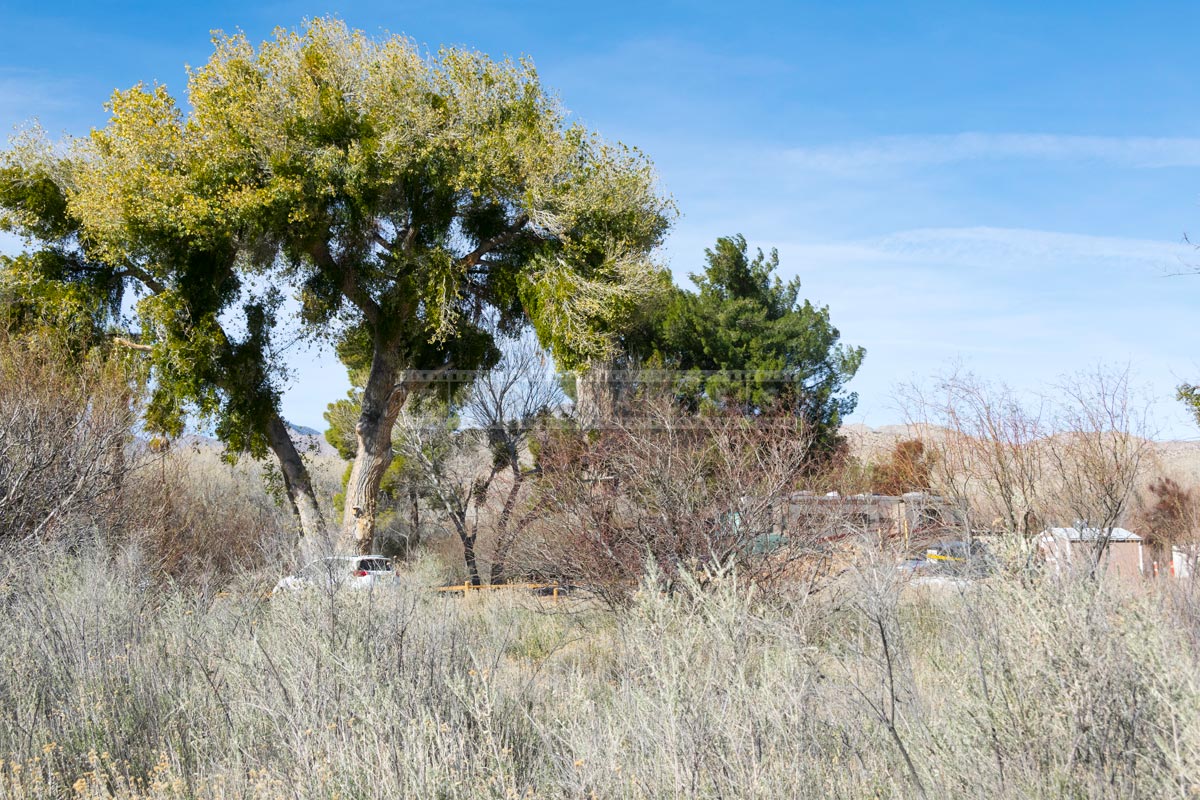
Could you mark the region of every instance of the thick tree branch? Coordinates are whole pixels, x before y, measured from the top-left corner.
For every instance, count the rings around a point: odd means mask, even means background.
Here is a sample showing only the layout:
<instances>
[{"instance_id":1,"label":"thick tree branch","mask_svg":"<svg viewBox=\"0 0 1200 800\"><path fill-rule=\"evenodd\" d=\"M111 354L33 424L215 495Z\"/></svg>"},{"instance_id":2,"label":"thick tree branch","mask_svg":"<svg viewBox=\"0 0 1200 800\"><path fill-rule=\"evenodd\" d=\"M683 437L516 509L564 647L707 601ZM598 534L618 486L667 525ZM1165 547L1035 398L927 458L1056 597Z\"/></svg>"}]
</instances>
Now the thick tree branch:
<instances>
[{"instance_id":1,"label":"thick tree branch","mask_svg":"<svg viewBox=\"0 0 1200 800\"><path fill-rule=\"evenodd\" d=\"M326 241L320 240L311 245L310 254L315 265L322 271L339 278L339 287L346 298L360 310L371 325L377 327L380 321L381 311L380 306L358 282L358 273L352 266L339 264L333 255Z\"/></svg>"},{"instance_id":2,"label":"thick tree branch","mask_svg":"<svg viewBox=\"0 0 1200 800\"><path fill-rule=\"evenodd\" d=\"M130 349L147 352L153 351L153 346L132 341L123 337L117 336L113 338L114 344Z\"/></svg>"},{"instance_id":3,"label":"thick tree branch","mask_svg":"<svg viewBox=\"0 0 1200 800\"><path fill-rule=\"evenodd\" d=\"M378 232L374 232L372 235L373 242L381 247L390 254L393 253L394 243L389 241Z\"/></svg>"},{"instance_id":4,"label":"thick tree branch","mask_svg":"<svg viewBox=\"0 0 1200 800\"><path fill-rule=\"evenodd\" d=\"M139 281L155 294L162 294L166 292L167 286L142 268L132 263L126 263L119 274L123 277L131 277Z\"/></svg>"},{"instance_id":5,"label":"thick tree branch","mask_svg":"<svg viewBox=\"0 0 1200 800\"><path fill-rule=\"evenodd\" d=\"M528 214L521 214L510 227L501 233L482 242L475 250L463 257L460 261L460 265L468 269L479 263L483 257L496 248L506 244L517 236L529 221Z\"/></svg>"},{"instance_id":6,"label":"thick tree branch","mask_svg":"<svg viewBox=\"0 0 1200 800\"><path fill-rule=\"evenodd\" d=\"M127 262L123 267L113 273L114 277L121 279L132 278L139 281L155 294L160 294L166 292L166 286L148 272L135 264ZM92 274L101 274L106 273L111 269L111 265L90 263L79 254L68 254L67 256L73 263L73 269L80 272Z\"/></svg>"}]
</instances>

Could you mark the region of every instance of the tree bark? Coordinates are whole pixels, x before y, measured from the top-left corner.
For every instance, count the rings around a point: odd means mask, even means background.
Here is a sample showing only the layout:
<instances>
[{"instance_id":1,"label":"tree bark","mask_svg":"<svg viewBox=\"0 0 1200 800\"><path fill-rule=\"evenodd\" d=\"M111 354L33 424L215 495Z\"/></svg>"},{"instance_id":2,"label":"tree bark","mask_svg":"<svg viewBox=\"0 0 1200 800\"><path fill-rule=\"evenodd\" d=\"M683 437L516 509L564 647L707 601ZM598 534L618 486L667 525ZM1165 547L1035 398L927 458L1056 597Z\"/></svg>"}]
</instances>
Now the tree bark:
<instances>
[{"instance_id":1,"label":"tree bark","mask_svg":"<svg viewBox=\"0 0 1200 800\"><path fill-rule=\"evenodd\" d=\"M361 412L356 427L357 451L346 488L342 530L343 543L362 554L372 553L376 528L378 492L385 472L392 461L392 429L408 395L408 385L397 381L400 372L396 359L387 352L387 348L376 347L362 400Z\"/></svg>"},{"instance_id":2,"label":"tree bark","mask_svg":"<svg viewBox=\"0 0 1200 800\"><path fill-rule=\"evenodd\" d=\"M483 584L479 573L475 549L476 535L461 535L464 552L464 559L468 572L470 582L472 586L479 586Z\"/></svg>"},{"instance_id":3,"label":"tree bark","mask_svg":"<svg viewBox=\"0 0 1200 800\"><path fill-rule=\"evenodd\" d=\"M618 389L615 366L612 360L592 361L577 377L575 416L581 426L586 429L604 428L611 423L616 413Z\"/></svg>"},{"instance_id":4,"label":"tree bark","mask_svg":"<svg viewBox=\"0 0 1200 800\"><path fill-rule=\"evenodd\" d=\"M286 425L278 413L273 413L268 422L266 432L269 444L279 463L287 495L299 522L301 535L308 538L316 537L324 533L324 520L306 467L292 440Z\"/></svg>"},{"instance_id":5,"label":"tree bark","mask_svg":"<svg viewBox=\"0 0 1200 800\"><path fill-rule=\"evenodd\" d=\"M491 566L490 579L491 584L501 584L506 578L505 571L508 554L520 530L519 524L510 534L509 528L512 523L512 515L523 483L524 475L518 466L512 466L513 480L510 486L497 523L496 549Z\"/></svg>"},{"instance_id":6,"label":"tree bark","mask_svg":"<svg viewBox=\"0 0 1200 800\"><path fill-rule=\"evenodd\" d=\"M421 539L420 528L420 498L416 488L410 488L409 493L410 511L409 516L410 530L406 544L405 553L405 558L411 558L415 550Z\"/></svg>"}]
</instances>

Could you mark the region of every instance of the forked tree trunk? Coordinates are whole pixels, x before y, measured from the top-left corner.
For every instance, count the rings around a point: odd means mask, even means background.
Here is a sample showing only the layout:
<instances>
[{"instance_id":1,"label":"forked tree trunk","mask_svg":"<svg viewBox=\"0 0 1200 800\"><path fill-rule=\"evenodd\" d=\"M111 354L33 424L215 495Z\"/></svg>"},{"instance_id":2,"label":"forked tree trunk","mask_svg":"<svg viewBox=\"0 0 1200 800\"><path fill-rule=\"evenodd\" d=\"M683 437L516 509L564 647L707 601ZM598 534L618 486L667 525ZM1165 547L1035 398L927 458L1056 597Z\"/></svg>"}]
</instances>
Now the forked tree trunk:
<instances>
[{"instance_id":1,"label":"forked tree trunk","mask_svg":"<svg viewBox=\"0 0 1200 800\"><path fill-rule=\"evenodd\" d=\"M506 497L496 527L496 548L491 566L490 581L493 584L503 583L507 577L505 573L508 555L520 531L519 523L510 531L510 525L513 525L512 516L523 483L524 475L517 465L512 468L513 480Z\"/></svg>"},{"instance_id":2,"label":"forked tree trunk","mask_svg":"<svg viewBox=\"0 0 1200 800\"><path fill-rule=\"evenodd\" d=\"M377 500L383 476L392 460L392 429L408 395L407 385L397 381L400 371L395 360L377 347L363 394L360 414L356 427L357 450L346 488L342 530L343 544L365 554L372 552L376 530Z\"/></svg>"},{"instance_id":3,"label":"forked tree trunk","mask_svg":"<svg viewBox=\"0 0 1200 800\"><path fill-rule=\"evenodd\" d=\"M279 463L287 495L300 526L301 535L310 539L320 536L324 531L324 522L308 471L282 419L277 413L273 413L268 422L266 432L269 444Z\"/></svg>"}]
</instances>

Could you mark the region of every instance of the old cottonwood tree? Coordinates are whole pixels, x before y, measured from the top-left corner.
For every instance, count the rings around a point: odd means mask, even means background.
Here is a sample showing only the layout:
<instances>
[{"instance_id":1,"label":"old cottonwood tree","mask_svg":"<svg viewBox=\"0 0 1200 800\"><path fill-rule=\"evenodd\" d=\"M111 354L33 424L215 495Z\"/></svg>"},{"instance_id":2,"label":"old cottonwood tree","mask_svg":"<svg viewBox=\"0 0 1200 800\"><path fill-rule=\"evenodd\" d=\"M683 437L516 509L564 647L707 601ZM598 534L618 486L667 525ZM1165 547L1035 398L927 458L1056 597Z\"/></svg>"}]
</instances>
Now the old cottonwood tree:
<instances>
[{"instance_id":1,"label":"old cottonwood tree","mask_svg":"<svg viewBox=\"0 0 1200 800\"><path fill-rule=\"evenodd\" d=\"M391 429L409 394L441 370L489 367L499 355L481 319L494 314L505 332L531 322L540 340L564 365L605 356L629 311L662 285L662 272L648 258L667 228L672 205L657 192L651 165L638 151L605 142L580 126L566 124L565 114L528 62L496 62L477 52L449 48L429 56L404 37L375 41L335 20L316 20L255 47L241 36L219 37L211 60L191 75L189 125L220 154L207 167L228 177L243 213L268 231L282 276L300 291L304 322L321 335L334 336L346 365L366 373L356 431L357 451L346 492L343 536L364 551L373 546L376 494L391 456Z\"/></svg>"}]
</instances>

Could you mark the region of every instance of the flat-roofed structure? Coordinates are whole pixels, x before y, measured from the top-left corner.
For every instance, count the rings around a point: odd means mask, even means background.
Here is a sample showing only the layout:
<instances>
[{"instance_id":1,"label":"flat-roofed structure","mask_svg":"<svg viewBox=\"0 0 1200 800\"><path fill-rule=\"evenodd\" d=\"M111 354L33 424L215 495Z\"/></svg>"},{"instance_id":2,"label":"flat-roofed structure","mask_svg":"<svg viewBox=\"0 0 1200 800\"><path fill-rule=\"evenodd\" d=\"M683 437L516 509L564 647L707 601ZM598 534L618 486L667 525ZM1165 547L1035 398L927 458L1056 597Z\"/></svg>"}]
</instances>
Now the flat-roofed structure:
<instances>
[{"instance_id":1,"label":"flat-roofed structure","mask_svg":"<svg viewBox=\"0 0 1200 800\"><path fill-rule=\"evenodd\" d=\"M1038 538L1038 550L1055 571L1060 573L1070 569L1088 569L1099 555L1103 567L1108 574L1123 577L1139 577L1145 574L1145 556L1142 537L1122 527L1105 528L1083 527L1054 527L1043 531Z\"/></svg>"}]
</instances>

